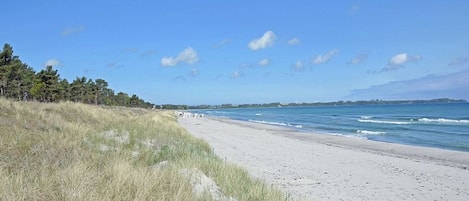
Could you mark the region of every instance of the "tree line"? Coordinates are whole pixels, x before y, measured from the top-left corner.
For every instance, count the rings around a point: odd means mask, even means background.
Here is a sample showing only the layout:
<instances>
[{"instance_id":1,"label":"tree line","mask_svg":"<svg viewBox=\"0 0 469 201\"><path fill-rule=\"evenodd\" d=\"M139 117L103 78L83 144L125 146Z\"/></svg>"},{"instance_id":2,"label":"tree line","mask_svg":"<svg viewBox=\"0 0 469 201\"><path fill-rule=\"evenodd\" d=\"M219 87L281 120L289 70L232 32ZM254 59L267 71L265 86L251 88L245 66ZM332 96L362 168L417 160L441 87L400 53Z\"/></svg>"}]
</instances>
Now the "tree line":
<instances>
[{"instance_id":1,"label":"tree line","mask_svg":"<svg viewBox=\"0 0 469 201\"><path fill-rule=\"evenodd\" d=\"M13 54L13 47L9 44L5 44L0 55L0 97L4 97L21 101L30 101L51 102L68 101L100 105L151 108L155 107L154 104L144 101L134 94L130 96L126 93L122 92L115 93L108 85L108 82L102 79L97 79L93 80L85 77L77 77L70 82L66 79L60 77L58 70L54 70L52 66L46 66L46 68L38 72L34 72L33 68L22 62L19 57Z\"/></svg>"}]
</instances>

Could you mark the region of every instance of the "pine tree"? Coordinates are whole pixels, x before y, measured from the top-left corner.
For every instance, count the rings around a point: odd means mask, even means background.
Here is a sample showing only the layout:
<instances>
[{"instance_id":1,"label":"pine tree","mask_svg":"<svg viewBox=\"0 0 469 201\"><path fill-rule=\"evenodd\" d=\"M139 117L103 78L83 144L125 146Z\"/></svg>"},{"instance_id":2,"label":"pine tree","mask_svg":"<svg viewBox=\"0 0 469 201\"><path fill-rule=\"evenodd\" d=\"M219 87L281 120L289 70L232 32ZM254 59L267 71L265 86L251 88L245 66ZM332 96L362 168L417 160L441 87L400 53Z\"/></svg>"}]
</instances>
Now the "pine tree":
<instances>
[{"instance_id":1,"label":"pine tree","mask_svg":"<svg viewBox=\"0 0 469 201\"><path fill-rule=\"evenodd\" d=\"M129 98L128 93L120 92L115 95L113 90L108 87L108 83L103 79L92 80L85 77L78 77L70 83L65 79L61 79L58 71L49 66L37 73L30 67L13 54L13 49L10 44L5 44L0 54L0 96L11 98L18 100L35 100L43 102L72 101L98 105L100 104L151 108L153 104L146 102L135 95Z\"/></svg>"},{"instance_id":2,"label":"pine tree","mask_svg":"<svg viewBox=\"0 0 469 201\"><path fill-rule=\"evenodd\" d=\"M96 79L95 82L96 91L95 96L95 103L96 105L101 104L103 103L105 98L106 98L107 94L106 95L108 84L105 80L101 79Z\"/></svg>"},{"instance_id":3,"label":"pine tree","mask_svg":"<svg viewBox=\"0 0 469 201\"><path fill-rule=\"evenodd\" d=\"M74 102L85 102L86 90L86 84L87 78L83 76L84 77L79 78L78 76L71 84L71 88L72 94L71 92L71 97Z\"/></svg>"},{"instance_id":4,"label":"pine tree","mask_svg":"<svg viewBox=\"0 0 469 201\"><path fill-rule=\"evenodd\" d=\"M18 57L14 56L13 55L13 49L9 44L5 44L1 53L0 54L0 96L6 96L7 91L7 87L9 80L9 76L11 69L11 63L18 59Z\"/></svg>"},{"instance_id":5,"label":"pine tree","mask_svg":"<svg viewBox=\"0 0 469 201\"><path fill-rule=\"evenodd\" d=\"M48 102L53 102L58 101L60 96L59 85L59 75L57 70L53 70L53 66L48 65L45 70L41 70L36 76L37 78L35 84L42 87L39 87L40 93L40 100Z\"/></svg>"},{"instance_id":6,"label":"pine tree","mask_svg":"<svg viewBox=\"0 0 469 201\"><path fill-rule=\"evenodd\" d=\"M63 101L71 101L71 83L70 85L67 79L61 79L59 82L59 90L60 92L59 99Z\"/></svg>"},{"instance_id":7,"label":"pine tree","mask_svg":"<svg viewBox=\"0 0 469 201\"><path fill-rule=\"evenodd\" d=\"M23 100L27 100L29 96L29 91L32 86L34 78L34 70L30 67L25 64L20 60L18 56L14 56L12 47L8 44L5 44L3 50L0 54L0 95L5 96L9 98L13 98L20 101Z\"/></svg>"}]
</instances>

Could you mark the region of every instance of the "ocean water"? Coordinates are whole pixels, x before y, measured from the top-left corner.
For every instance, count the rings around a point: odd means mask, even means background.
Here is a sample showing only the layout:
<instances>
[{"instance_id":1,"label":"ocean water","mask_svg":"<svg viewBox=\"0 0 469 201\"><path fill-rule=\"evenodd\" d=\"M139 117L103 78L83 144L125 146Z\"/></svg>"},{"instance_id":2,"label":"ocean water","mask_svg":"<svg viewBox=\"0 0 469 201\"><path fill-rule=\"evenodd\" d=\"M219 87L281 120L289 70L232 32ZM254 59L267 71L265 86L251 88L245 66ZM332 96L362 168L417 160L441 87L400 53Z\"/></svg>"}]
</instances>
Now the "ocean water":
<instances>
[{"instance_id":1,"label":"ocean water","mask_svg":"<svg viewBox=\"0 0 469 201\"><path fill-rule=\"evenodd\" d=\"M213 116L225 117L231 119L276 125L292 128L301 131L344 136L370 140L404 144L418 146L432 147L453 150L469 152L469 103L455 103L451 104L417 104L383 105L339 106L286 107L272 108L251 108L198 110L193 112L202 113Z\"/></svg>"}]
</instances>

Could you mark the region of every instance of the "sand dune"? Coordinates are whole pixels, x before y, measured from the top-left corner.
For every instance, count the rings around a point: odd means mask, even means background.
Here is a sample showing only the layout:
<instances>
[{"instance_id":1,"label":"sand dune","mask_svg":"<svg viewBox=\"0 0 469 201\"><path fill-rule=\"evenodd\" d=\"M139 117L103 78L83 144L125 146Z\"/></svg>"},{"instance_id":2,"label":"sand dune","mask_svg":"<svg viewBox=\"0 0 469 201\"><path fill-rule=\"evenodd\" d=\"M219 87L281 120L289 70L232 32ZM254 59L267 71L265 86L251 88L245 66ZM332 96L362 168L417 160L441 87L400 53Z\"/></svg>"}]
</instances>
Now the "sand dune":
<instances>
[{"instance_id":1,"label":"sand dune","mask_svg":"<svg viewBox=\"0 0 469 201\"><path fill-rule=\"evenodd\" d=\"M285 128L247 122L243 122L217 118L180 118L178 122L192 134L207 141L214 149L215 153L220 157L245 168L254 176L282 189L287 195L295 200L465 200L469 200L469 153L377 142L344 137L306 133L299 133Z\"/></svg>"}]
</instances>

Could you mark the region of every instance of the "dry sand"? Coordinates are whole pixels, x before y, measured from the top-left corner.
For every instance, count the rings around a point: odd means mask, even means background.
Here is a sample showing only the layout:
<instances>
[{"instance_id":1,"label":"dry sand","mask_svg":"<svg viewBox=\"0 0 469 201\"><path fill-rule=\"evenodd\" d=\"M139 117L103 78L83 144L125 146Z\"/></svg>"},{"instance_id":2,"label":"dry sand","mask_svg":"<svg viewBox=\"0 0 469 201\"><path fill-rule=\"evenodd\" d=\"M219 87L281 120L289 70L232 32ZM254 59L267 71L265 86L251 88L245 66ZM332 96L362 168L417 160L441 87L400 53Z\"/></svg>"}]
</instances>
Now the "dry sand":
<instances>
[{"instance_id":1,"label":"dry sand","mask_svg":"<svg viewBox=\"0 0 469 201\"><path fill-rule=\"evenodd\" d=\"M469 153L377 142L337 136L306 133L301 133L281 127L217 118L180 118L178 123L195 136L203 139L211 145L218 156L228 161L239 165L247 169L251 175L277 187L294 200L435 200L458 200L465 201L469 200Z\"/></svg>"}]
</instances>

